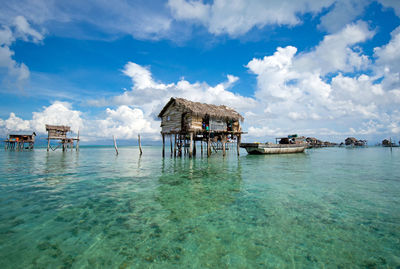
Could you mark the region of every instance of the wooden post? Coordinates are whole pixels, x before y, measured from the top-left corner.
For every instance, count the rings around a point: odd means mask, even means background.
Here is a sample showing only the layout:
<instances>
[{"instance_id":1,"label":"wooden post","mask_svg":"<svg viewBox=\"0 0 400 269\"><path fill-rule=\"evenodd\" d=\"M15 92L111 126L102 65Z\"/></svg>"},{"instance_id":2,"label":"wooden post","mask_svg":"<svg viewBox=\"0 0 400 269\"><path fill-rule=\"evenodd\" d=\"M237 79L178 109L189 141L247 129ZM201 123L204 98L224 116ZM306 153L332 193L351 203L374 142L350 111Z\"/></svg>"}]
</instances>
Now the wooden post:
<instances>
[{"instance_id":1,"label":"wooden post","mask_svg":"<svg viewBox=\"0 0 400 269\"><path fill-rule=\"evenodd\" d=\"M115 136L113 136L115 151L116 151L116 155L118 155L118 150L116 142Z\"/></svg>"},{"instance_id":2,"label":"wooden post","mask_svg":"<svg viewBox=\"0 0 400 269\"><path fill-rule=\"evenodd\" d=\"M208 135L207 142L207 156L210 157L211 153L211 146L210 135Z\"/></svg>"},{"instance_id":3,"label":"wooden post","mask_svg":"<svg viewBox=\"0 0 400 269\"><path fill-rule=\"evenodd\" d=\"M222 139L221 143L222 141L223 156L226 156L226 138L225 134L222 135Z\"/></svg>"},{"instance_id":4,"label":"wooden post","mask_svg":"<svg viewBox=\"0 0 400 269\"><path fill-rule=\"evenodd\" d=\"M182 157L182 139L181 135L179 135L179 139L177 140L179 140L179 144L178 155L180 157Z\"/></svg>"},{"instance_id":5,"label":"wooden post","mask_svg":"<svg viewBox=\"0 0 400 269\"><path fill-rule=\"evenodd\" d=\"M240 146L241 138L241 134L238 134L237 137L237 155L240 156Z\"/></svg>"},{"instance_id":6,"label":"wooden post","mask_svg":"<svg viewBox=\"0 0 400 269\"><path fill-rule=\"evenodd\" d=\"M170 152L171 150L170 155L172 158L173 150L173 145L172 138L172 134L170 134Z\"/></svg>"},{"instance_id":7,"label":"wooden post","mask_svg":"<svg viewBox=\"0 0 400 269\"><path fill-rule=\"evenodd\" d=\"M196 156L196 150L197 152L196 147L196 141L195 139L194 139L193 143L194 141L193 148L193 156Z\"/></svg>"},{"instance_id":8,"label":"wooden post","mask_svg":"<svg viewBox=\"0 0 400 269\"><path fill-rule=\"evenodd\" d=\"M80 132L78 129L77 142L76 147L76 151L80 150L79 149L80 134Z\"/></svg>"},{"instance_id":9,"label":"wooden post","mask_svg":"<svg viewBox=\"0 0 400 269\"><path fill-rule=\"evenodd\" d=\"M165 135L166 134L162 133L162 148L163 146L162 151L162 157L165 157Z\"/></svg>"},{"instance_id":10,"label":"wooden post","mask_svg":"<svg viewBox=\"0 0 400 269\"><path fill-rule=\"evenodd\" d=\"M138 134L138 141L139 147L140 157L142 154L141 141L140 134Z\"/></svg>"},{"instance_id":11,"label":"wooden post","mask_svg":"<svg viewBox=\"0 0 400 269\"><path fill-rule=\"evenodd\" d=\"M177 141L177 134L175 134L174 137L174 157L176 157L176 151L177 143L176 145Z\"/></svg>"},{"instance_id":12,"label":"wooden post","mask_svg":"<svg viewBox=\"0 0 400 269\"><path fill-rule=\"evenodd\" d=\"M49 151L50 143L50 137L49 139L50 135L50 133L48 130L48 140L47 151Z\"/></svg>"},{"instance_id":13,"label":"wooden post","mask_svg":"<svg viewBox=\"0 0 400 269\"><path fill-rule=\"evenodd\" d=\"M192 158L193 154L193 132L190 132L190 137L189 152L189 158Z\"/></svg>"},{"instance_id":14,"label":"wooden post","mask_svg":"<svg viewBox=\"0 0 400 269\"><path fill-rule=\"evenodd\" d=\"M201 156L203 156L203 139L202 137L201 144Z\"/></svg>"}]
</instances>

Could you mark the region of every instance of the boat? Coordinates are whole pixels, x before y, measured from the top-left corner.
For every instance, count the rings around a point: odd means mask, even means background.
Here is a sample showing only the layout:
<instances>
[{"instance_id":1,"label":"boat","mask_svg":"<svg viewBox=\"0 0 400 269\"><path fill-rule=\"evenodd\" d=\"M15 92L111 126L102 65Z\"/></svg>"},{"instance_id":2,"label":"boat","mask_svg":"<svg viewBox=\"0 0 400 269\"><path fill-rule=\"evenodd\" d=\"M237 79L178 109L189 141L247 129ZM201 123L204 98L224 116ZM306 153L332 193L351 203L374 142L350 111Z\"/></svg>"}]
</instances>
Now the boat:
<instances>
[{"instance_id":1,"label":"boat","mask_svg":"<svg viewBox=\"0 0 400 269\"><path fill-rule=\"evenodd\" d=\"M307 147L307 143L304 142L304 137L297 137L297 135L289 135L288 137L276 138L276 141L280 140L279 143L257 143L259 142L251 143L241 143L240 146L241 148L245 148L248 154L278 154L299 153L304 152L305 148Z\"/></svg>"},{"instance_id":2,"label":"boat","mask_svg":"<svg viewBox=\"0 0 400 269\"><path fill-rule=\"evenodd\" d=\"M241 143L240 146L241 148L245 148L249 155L250 154L277 154L296 153L300 153L305 151L306 145L304 144L285 144L263 143Z\"/></svg>"}]
</instances>

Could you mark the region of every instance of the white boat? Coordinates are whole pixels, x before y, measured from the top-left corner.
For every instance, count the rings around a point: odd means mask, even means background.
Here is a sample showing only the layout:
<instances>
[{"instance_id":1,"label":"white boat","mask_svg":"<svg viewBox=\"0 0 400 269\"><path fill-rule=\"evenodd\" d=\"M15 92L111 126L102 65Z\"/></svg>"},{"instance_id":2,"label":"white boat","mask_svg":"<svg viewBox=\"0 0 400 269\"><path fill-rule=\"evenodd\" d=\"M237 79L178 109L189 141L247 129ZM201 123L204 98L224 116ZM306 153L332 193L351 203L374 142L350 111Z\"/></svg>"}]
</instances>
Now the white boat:
<instances>
[{"instance_id":1,"label":"white boat","mask_svg":"<svg viewBox=\"0 0 400 269\"><path fill-rule=\"evenodd\" d=\"M307 145L303 143L299 144L284 144L262 143L242 143L241 142L240 147L245 148L248 153L251 154L280 154L295 153L299 153L304 152L304 151L307 146Z\"/></svg>"}]
</instances>

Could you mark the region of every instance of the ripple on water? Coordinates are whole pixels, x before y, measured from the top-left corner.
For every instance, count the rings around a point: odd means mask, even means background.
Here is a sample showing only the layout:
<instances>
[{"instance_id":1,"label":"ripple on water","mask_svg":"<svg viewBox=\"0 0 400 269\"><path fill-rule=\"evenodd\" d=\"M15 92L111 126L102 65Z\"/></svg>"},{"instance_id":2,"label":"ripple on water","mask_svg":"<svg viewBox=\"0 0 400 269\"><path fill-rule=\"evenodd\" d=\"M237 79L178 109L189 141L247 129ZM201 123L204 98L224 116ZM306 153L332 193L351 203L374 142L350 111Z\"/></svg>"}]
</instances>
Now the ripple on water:
<instances>
[{"instance_id":1,"label":"ripple on water","mask_svg":"<svg viewBox=\"0 0 400 269\"><path fill-rule=\"evenodd\" d=\"M160 148L147 146L141 159L135 147L122 147L118 156L114 156L112 148L81 147L81 152L47 152L41 148L30 152L0 152L0 268L7 268L68 268L91 267L136 268L150 267L159 268L192 267L233 268L329 267L344 268L397 268L400 264L400 151L390 152L383 148L370 148L355 150L339 148L311 150L304 154L265 156L237 156L231 151L226 158L214 155L210 158L180 159L160 158ZM29 165L24 170L13 164L22 162Z\"/></svg>"}]
</instances>

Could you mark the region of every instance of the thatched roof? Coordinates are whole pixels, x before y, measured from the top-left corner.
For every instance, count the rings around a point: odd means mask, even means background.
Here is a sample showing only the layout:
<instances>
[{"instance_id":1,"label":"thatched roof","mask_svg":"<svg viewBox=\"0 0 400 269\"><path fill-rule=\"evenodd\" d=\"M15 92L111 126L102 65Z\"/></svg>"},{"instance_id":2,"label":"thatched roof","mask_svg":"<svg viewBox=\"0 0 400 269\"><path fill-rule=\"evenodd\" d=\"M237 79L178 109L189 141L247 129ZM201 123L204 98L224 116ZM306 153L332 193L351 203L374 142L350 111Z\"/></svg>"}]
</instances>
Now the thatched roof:
<instances>
[{"instance_id":1,"label":"thatched roof","mask_svg":"<svg viewBox=\"0 0 400 269\"><path fill-rule=\"evenodd\" d=\"M179 107L184 111L188 113L195 114L193 115L204 117L202 116L208 115L215 118L222 119L230 120L231 119L237 121L243 121L244 119L240 114L233 109L229 107L222 105L216 106L218 105L207 104L198 102L194 102L181 98L171 98L170 100L164 107L157 117L161 118L170 105L174 104Z\"/></svg>"},{"instance_id":2,"label":"thatched roof","mask_svg":"<svg viewBox=\"0 0 400 269\"><path fill-rule=\"evenodd\" d=\"M70 130L70 126L56 125L47 125L46 123L45 128L46 126L46 131L53 130L65 132L69 132Z\"/></svg>"}]
</instances>

